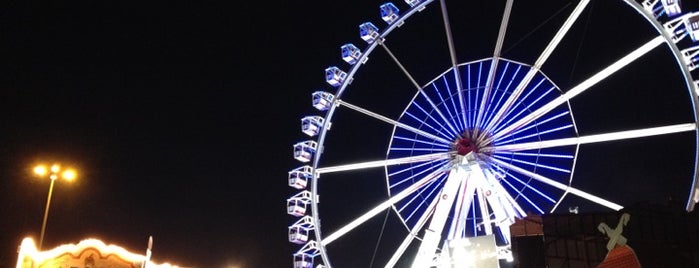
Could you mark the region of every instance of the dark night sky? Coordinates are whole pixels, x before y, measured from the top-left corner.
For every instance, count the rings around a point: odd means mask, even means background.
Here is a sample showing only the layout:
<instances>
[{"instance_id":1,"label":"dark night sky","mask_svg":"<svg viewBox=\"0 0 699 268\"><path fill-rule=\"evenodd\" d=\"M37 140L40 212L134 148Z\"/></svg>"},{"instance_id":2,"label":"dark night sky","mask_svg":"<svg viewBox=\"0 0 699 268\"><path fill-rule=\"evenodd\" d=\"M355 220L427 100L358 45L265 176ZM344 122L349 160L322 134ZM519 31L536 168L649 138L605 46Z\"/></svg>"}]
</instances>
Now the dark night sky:
<instances>
[{"instance_id":1,"label":"dark night sky","mask_svg":"<svg viewBox=\"0 0 699 268\"><path fill-rule=\"evenodd\" d=\"M286 185L287 172L299 164L291 157L291 144L304 138L300 131L300 116L315 112L310 103L311 92L328 87L323 80L323 69L330 65L346 66L339 57L339 46L348 41L364 47L357 35L357 25L367 19L383 27L377 11L381 1L285 1L283 2L148 3L125 1L36 2L12 1L0 4L0 191L0 268L15 266L17 246L26 235L38 238L49 183L31 176L31 165L43 161L56 161L80 170L76 183L56 183L45 241L45 248L95 237L137 252L145 251L149 234L154 236L153 260L194 267L291 267L291 253L298 248L286 241L287 225L295 220L285 213L285 200L295 192ZM624 78L612 84L646 98L628 99L624 92L595 102L596 95L581 97L579 102L591 101L594 108L576 110L581 126L583 134L633 128L624 125L629 118L645 117L641 110L662 115L652 119L668 124L689 122L692 116L668 120L664 108L644 109L655 102L654 84L641 88L622 86L632 78ZM625 40L609 32L590 30L584 41L591 47L576 54L559 54L544 70L566 88L580 81L600 64L582 61L588 55L628 50L642 43L632 41L626 46L610 46ZM625 160L625 148L605 148L612 151L604 155L621 160L580 174L592 177L623 166L626 171L608 177L627 175L634 178L649 175L633 168L639 163ZM515 41L536 39L540 31L523 30L513 24L513 37L506 45L508 56L524 62L531 54L526 48L538 43L519 44ZM490 56L496 32L491 32L492 38L484 43L462 35L456 38L472 51L461 56L472 60ZM515 4L519 20L532 11L532 24L540 23L557 10L571 11L564 2L542 10ZM455 12L453 16L483 30L497 29L499 18L482 21L477 12ZM620 112L611 107L622 98L640 110L614 118L599 115ZM600 1L595 1L596 23L586 25L599 30L611 18ZM423 82L444 70L427 64L419 70ZM670 160L650 157L642 165L660 165L666 170L675 170ZM673 153L663 146L650 144L641 154ZM382 82L376 78L383 65L379 63L365 71L376 79L357 83ZM419 25L413 30L419 35L430 36L431 26ZM395 52L405 55L421 37L417 37ZM414 57L413 61L429 60L432 55L426 52ZM579 39L572 38L563 48L574 50ZM369 63L385 58L378 49ZM623 177L615 185L628 184L631 179ZM576 69L557 68L572 62ZM384 144L387 138L367 143ZM444 53L443 43L434 48ZM486 12L502 13L500 7ZM611 110L599 113L607 104ZM692 163L678 163L685 168Z\"/></svg>"}]
</instances>

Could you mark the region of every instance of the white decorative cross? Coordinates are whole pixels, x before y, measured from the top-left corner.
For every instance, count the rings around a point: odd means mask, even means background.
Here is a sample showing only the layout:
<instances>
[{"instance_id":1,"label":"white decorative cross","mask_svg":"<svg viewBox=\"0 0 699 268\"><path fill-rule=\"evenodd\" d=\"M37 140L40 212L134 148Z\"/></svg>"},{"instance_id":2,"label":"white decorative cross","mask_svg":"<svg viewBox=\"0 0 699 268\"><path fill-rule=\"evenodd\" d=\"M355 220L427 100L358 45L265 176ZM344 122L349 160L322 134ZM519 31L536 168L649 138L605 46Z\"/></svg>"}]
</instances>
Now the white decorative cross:
<instances>
[{"instance_id":1,"label":"white decorative cross","mask_svg":"<svg viewBox=\"0 0 699 268\"><path fill-rule=\"evenodd\" d=\"M609 241L606 246L606 247L610 252L617 244L621 246L626 245L627 240L622 234L623 230L623 226L627 225L627 224L631 216L627 213L624 213L620 218L616 228L612 229L605 223L601 223L597 226L599 231L605 234L609 237Z\"/></svg>"}]
</instances>

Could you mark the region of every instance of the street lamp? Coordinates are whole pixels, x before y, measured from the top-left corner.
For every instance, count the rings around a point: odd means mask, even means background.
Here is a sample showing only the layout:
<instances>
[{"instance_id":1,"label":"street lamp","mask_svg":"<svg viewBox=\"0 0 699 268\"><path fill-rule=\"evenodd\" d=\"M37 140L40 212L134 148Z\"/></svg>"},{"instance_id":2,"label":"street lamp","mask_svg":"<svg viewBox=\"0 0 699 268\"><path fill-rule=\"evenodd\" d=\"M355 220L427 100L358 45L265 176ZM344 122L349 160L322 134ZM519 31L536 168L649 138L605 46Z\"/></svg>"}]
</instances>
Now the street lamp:
<instances>
[{"instance_id":1,"label":"street lamp","mask_svg":"<svg viewBox=\"0 0 699 268\"><path fill-rule=\"evenodd\" d=\"M71 181L75 179L77 175L75 171L71 169L62 170L60 165L54 164L48 169L45 165L39 165L34 168L34 173L40 177L44 177L48 176L51 180L44 214L40 236L39 245L38 249L41 250L43 242L49 209L53 190L54 184L57 179L62 178L66 180Z\"/></svg>"}]
</instances>

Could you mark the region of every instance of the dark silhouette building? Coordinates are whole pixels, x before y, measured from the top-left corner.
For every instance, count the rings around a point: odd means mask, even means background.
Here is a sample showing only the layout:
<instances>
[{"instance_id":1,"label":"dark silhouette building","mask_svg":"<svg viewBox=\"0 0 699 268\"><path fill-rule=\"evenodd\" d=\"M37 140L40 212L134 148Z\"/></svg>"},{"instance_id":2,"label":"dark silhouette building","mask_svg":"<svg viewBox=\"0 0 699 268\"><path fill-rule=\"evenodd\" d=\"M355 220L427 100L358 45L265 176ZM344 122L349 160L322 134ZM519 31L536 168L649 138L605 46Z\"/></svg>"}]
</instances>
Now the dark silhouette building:
<instances>
[{"instance_id":1,"label":"dark silhouette building","mask_svg":"<svg viewBox=\"0 0 699 268\"><path fill-rule=\"evenodd\" d=\"M659 267L699 267L699 216L697 212L685 212L683 204L670 201L664 204L646 203L639 203L616 212L568 214L549 214L541 216L529 216L516 222L512 227L513 252L515 256L514 267L528 268L530 267L539 268L543 267L556 268L596 267L607 257L609 237L597 228L602 222L613 228L617 227L621 216L627 212L631 217L623 229L622 235L626 238L626 243L635 253L643 268Z\"/></svg>"}]
</instances>

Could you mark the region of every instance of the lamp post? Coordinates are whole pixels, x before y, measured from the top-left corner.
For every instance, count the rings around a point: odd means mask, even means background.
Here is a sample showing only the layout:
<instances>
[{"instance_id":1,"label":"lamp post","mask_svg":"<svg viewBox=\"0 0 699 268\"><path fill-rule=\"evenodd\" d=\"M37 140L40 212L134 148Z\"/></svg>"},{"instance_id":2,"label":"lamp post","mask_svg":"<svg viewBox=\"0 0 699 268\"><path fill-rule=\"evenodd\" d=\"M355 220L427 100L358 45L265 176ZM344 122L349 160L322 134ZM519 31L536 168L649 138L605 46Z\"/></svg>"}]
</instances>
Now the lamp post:
<instances>
[{"instance_id":1,"label":"lamp post","mask_svg":"<svg viewBox=\"0 0 699 268\"><path fill-rule=\"evenodd\" d=\"M51 180L49 188L48 194L42 225L40 236L39 245L39 250L41 250L43 244L43 240L45 232L47 221L50 205L53 189L56 179L62 178L70 181L74 180L76 176L76 172L71 169L62 170L59 164L53 164L48 170L47 167L43 165L39 165L34 168L34 173L41 177L46 177L48 174L48 178Z\"/></svg>"}]
</instances>

